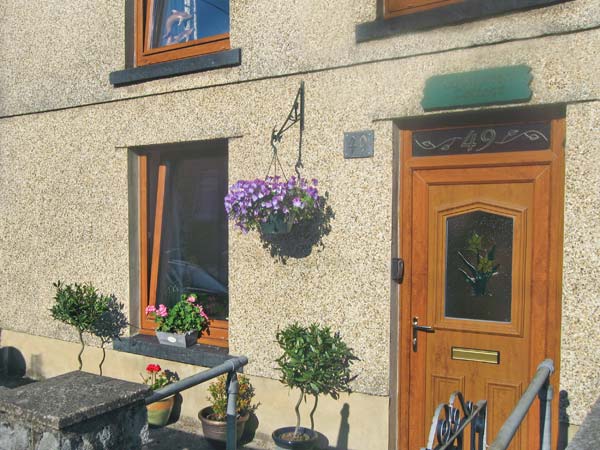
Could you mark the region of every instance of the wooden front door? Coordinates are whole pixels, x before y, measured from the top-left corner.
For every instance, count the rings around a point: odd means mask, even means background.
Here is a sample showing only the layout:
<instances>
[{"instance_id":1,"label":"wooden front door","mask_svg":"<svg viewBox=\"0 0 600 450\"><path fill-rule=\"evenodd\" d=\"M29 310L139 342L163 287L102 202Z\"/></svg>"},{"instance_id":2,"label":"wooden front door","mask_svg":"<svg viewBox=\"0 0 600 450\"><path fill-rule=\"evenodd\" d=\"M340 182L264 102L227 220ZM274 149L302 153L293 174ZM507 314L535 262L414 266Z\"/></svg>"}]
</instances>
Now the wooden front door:
<instances>
[{"instance_id":1,"label":"wooden front door","mask_svg":"<svg viewBox=\"0 0 600 450\"><path fill-rule=\"evenodd\" d=\"M400 196L401 200L399 254L405 261L405 282L400 286L399 431L399 449L415 450L425 447L436 405L447 401L452 391L461 391L466 399L474 402L484 399L488 401L488 442L492 442L529 383L539 363L546 358L552 358L557 368L559 355L563 188L563 154L564 122L554 119L528 123L496 124L402 131ZM539 411L536 404L513 440L510 450L537 449ZM414 323L432 328L431 332L418 331L413 340ZM556 372L552 378L556 391L558 376Z\"/></svg>"}]
</instances>

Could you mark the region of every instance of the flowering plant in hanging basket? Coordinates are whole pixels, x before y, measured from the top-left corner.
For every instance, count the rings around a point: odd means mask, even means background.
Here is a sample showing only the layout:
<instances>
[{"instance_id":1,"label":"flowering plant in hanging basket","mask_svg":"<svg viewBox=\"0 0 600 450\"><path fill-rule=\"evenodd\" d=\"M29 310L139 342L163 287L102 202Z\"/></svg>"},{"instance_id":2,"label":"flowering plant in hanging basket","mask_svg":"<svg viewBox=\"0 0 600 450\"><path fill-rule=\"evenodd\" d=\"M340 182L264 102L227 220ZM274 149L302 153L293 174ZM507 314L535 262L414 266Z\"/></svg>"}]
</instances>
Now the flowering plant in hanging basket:
<instances>
[{"instance_id":1,"label":"flowering plant in hanging basket","mask_svg":"<svg viewBox=\"0 0 600 450\"><path fill-rule=\"evenodd\" d=\"M315 216L320 207L321 199L317 188L318 182L315 178L309 182L305 179L292 176L289 180L282 180L279 176L262 179L250 180L241 180L230 187L229 192L224 201L226 211L230 220L234 221L235 227L241 230L244 234L253 229L260 229L264 234L289 232L293 224L310 219Z\"/></svg>"}]
</instances>

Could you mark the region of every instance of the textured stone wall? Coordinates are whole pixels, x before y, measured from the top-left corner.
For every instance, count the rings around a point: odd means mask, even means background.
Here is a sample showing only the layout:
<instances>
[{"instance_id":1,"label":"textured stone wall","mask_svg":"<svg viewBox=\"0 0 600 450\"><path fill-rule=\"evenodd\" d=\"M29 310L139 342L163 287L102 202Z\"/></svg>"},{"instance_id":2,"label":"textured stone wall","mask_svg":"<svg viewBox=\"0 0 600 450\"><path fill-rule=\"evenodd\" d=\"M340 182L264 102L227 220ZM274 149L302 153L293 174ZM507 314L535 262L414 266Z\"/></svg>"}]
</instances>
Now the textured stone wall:
<instances>
[{"instance_id":1,"label":"textured stone wall","mask_svg":"<svg viewBox=\"0 0 600 450\"><path fill-rule=\"evenodd\" d=\"M147 412L144 400L150 392L149 386L96 375L81 371L74 371L43 381L26 384L9 389L0 388L0 449L7 450L133 450L140 449L142 444L148 440Z\"/></svg>"},{"instance_id":2,"label":"textured stone wall","mask_svg":"<svg viewBox=\"0 0 600 450\"><path fill-rule=\"evenodd\" d=\"M242 63L239 67L151 82L125 88L113 89L108 80L108 73L125 68L125 2L118 0L96 0L94 8L83 8L77 0L46 0L32 8L25 8L20 0L5 0L0 3L1 28L0 71L0 116L79 105L156 93L292 74L394 58L399 59L509 41L595 28L600 24L600 3L596 0L579 0L454 26L403 35L378 41L356 44L353 30L356 24L374 20L377 0L301 0L282 2L267 0L231 0L231 41L233 47L242 49ZM402 70L398 79L403 79L411 74Z\"/></svg>"},{"instance_id":3,"label":"textured stone wall","mask_svg":"<svg viewBox=\"0 0 600 450\"><path fill-rule=\"evenodd\" d=\"M597 350L598 254L597 186L598 168L593 157L598 151L599 47L600 1L585 0L357 45L354 41L354 24L374 19L375 1L324 1L321 9L311 8L308 2L232 1L232 45L242 49L242 66L115 89L108 85L108 72L123 69L123 2L107 1L72 20L79 3L50 1L27 11L11 0L0 3L1 42L20 42L35 36L36 45L1 46L0 89L0 231L0 328L74 341L72 330L51 320L48 309L52 303L52 281L89 281L127 303L129 296L129 265L127 148L132 146L234 137L229 140L229 180L264 176L270 159L269 131L284 120L301 80L306 82L306 126L303 143L303 176L318 178L332 210L331 229L317 246L291 248L287 258L273 257L254 234L243 236L232 231L230 241L230 352L250 356L249 374L275 378L276 329L294 320L324 322L340 332L358 353L356 389L361 393L388 396L395 344L391 339L391 297L388 262L391 254L394 162L391 119L423 115L420 103L425 80L432 75L523 63L533 67L532 104L568 103L565 268L561 387L570 391L572 421L579 422L598 393ZM375 130L375 156L369 159L344 160L342 151L344 131ZM297 157L294 131L285 136L280 153L289 173ZM50 109L54 111L11 117L6 116Z\"/></svg>"},{"instance_id":4,"label":"textured stone wall","mask_svg":"<svg viewBox=\"0 0 600 450\"><path fill-rule=\"evenodd\" d=\"M570 406L567 410L570 423L581 424L587 412L600 394L600 377L597 372L600 365L600 353L598 346L600 339L600 227L600 161L598 157L599 145L596 139L600 133L600 102L569 106L567 116L564 249L563 274L563 292L560 389L567 391Z\"/></svg>"},{"instance_id":5,"label":"textured stone wall","mask_svg":"<svg viewBox=\"0 0 600 450\"><path fill-rule=\"evenodd\" d=\"M55 450L59 449L78 450L138 450L142 448L142 444L147 441L147 426L146 409L143 403L133 407L129 407L103 415L85 423L70 427L64 430L41 429L33 424L12 420L0 411L0 448L14 450Z\"/></svg>"}]
</instances>

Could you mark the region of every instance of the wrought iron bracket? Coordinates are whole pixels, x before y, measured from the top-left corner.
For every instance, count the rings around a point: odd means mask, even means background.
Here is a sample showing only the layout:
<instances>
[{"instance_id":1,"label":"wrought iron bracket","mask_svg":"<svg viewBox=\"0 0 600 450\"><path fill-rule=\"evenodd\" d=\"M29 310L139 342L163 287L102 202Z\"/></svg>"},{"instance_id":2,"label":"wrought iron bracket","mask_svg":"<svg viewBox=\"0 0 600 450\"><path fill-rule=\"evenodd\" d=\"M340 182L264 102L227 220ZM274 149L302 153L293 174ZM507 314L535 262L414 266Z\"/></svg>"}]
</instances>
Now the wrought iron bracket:
<instances>
[{"instance_id":1,"label":"wrought iron bracket","mask_svg":"<svg viewBox=\"0 0 600 450\"><path fill-rule=\"evenodd\" d=\"M301 83L288 116L278 131L275 127L272 132L271 141L272 145L281 141L284 133L290 128L297 123L300 122L300 131L304 131L304 81L301 81Z\"/></svg>"},{"instance_id":2,"label":"wrought iron bracket","mask_svg":"<svg viewBox=\"0 0 600 450\"><path fill-rule=\"evenodd\" d=\"M297 123L299 123L300 130L299 145L299 153L297 162L295 166L296 171L299 176L298 169L302 167L301 157L302 137L304 129L305 92L304 87L304 82L302 80L290 111L286 119L279 129L276 127L273 128L271 136L271 147L273 152L273 156L267 172L267 177L272 167L277 176L277 167L281 168L282 176L286 177L278 157L278 150L276 144L280 143L283 137L284 133Z\"/></svg>"}]
</instances>

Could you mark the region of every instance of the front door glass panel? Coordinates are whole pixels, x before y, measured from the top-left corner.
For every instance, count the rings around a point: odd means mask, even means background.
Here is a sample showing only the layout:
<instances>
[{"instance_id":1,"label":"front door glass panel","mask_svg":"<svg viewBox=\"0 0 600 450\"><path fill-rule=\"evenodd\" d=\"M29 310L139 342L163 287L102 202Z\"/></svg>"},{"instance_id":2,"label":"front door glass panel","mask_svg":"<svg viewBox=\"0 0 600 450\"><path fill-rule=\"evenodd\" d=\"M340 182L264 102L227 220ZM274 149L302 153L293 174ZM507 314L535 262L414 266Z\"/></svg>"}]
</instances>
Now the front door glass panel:
<instances>
[{"instance_id":1,"label":"front door glass panel","mask_svg":"<svg viewBox=\"0 0 600 450\"><path fill-rule=\"evenodd\" d=\"M475 211L446 218L445 290L444 310L446 318L478 320L511 323L512 282L513 218L482 211Z\"/></svg>"}]
</instances>

